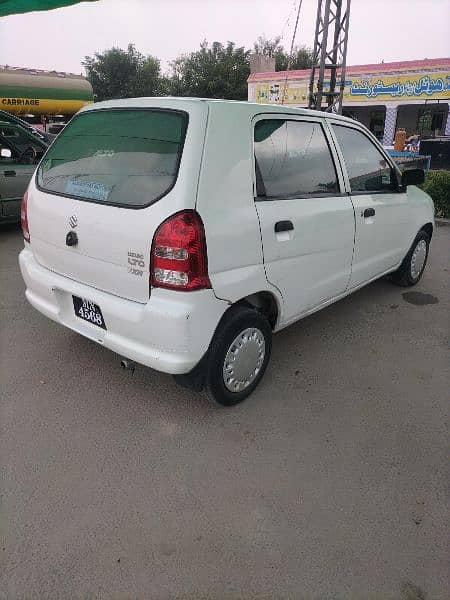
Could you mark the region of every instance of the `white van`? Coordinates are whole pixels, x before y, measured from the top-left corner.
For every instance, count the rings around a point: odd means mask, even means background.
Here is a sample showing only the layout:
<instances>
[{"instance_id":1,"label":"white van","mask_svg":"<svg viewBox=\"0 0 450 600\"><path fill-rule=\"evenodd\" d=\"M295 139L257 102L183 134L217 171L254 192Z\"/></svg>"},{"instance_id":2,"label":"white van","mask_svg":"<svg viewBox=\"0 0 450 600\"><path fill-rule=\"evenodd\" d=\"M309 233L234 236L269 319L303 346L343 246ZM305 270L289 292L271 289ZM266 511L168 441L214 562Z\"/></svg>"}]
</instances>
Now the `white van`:
<instances>
[{"instance_id":1,"label":"white van","mask_svg":"<svg viewBox=\"0 0 450 600\"><path fill-rule=\"evenodd\" d=\"M387 274L402 285L415 285L424 271L434 224L432 200L413 184L423 182L423 170L406 171L403 175L369 131L359 123L333 114L242 102L173 98L141 98L102 102L82 110L63 131L43 157L21 206L25 246L19 260L29 302L43 314L131 360L176 376L177 381L198 390L206 385L218 403L230 405L241 401L253 391L262 378L271 352L271 334Z\"/></svg>"}]
</instances>

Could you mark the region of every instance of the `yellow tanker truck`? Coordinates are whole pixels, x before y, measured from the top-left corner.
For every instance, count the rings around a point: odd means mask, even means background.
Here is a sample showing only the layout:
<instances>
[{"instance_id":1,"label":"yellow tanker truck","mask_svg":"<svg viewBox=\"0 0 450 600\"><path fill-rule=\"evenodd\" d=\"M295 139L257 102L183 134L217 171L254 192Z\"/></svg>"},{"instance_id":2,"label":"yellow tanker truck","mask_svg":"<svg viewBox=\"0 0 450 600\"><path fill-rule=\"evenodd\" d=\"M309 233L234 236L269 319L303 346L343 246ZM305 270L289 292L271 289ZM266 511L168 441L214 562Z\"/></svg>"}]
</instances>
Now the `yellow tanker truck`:
<instances>
[{"instance_id":1,"label":"yellow tanker truck","mask_svg":"<svg viewBox=\"0 0 450 600\"><path fill-rule=\"evenodd\" d=\"M91 85L83 76L75 74L0 66L0 109L16 115L63 115L69 118L85 105L93 102L93 93Z\"/></svg>"}]
</instances>

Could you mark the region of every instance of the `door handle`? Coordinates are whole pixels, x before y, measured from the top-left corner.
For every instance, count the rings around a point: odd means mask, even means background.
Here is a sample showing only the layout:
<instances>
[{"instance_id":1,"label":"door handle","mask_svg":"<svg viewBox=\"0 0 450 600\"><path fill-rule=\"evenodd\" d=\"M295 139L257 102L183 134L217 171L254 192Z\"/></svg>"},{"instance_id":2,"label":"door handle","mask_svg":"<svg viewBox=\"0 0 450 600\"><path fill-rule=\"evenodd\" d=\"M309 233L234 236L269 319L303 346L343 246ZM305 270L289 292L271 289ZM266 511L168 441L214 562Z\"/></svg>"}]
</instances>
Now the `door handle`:
<instances>
[{"instance_id":1,"label":"door handle","mask_svg":"<svg viewBox=\"0 0 450 600\"><path fill-rule=\"evenodd\" d=\"M287 220L283 221L280 221L276 223L275 224L275 228L274 226L275 233L290 231L294 229L294 226L292 222L293 221Z\"/></svg>"},{"instance_id":2,"label":"door handle","mask_svg":"<svg viewBox=\"0 0 450 600\"><path fill-rule=\"evenodd\" d=\"M14 177L16 176L16 172L13 170L7 170L9 171L4 171L4 176L7 177Z\"/></svg>"},{"instance_id":3,"label":"door handle","mask_svg":"<svg viewBox=\"0 0 450 600\"><path fill-rule=\"evenodd\" d=\"M367 208L363 211L362 216L365 218L367 218L375 216L375 209L373 208Z\"/></svg>"}]
</instances>

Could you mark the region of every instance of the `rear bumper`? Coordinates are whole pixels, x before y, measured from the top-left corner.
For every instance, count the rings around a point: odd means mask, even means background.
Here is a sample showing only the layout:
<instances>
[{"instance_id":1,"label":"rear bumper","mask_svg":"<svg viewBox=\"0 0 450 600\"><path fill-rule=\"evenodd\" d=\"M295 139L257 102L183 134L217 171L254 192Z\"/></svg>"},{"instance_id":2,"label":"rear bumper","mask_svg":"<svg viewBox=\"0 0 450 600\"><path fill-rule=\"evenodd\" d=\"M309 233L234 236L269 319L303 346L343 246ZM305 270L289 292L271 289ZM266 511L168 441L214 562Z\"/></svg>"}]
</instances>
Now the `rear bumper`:
<instances>
[{"instance_id":1,"label":"rear bumper","mask_svg":"<svg viewBox=\"0 0 450 600\"><path fill-rule=\"evenodd\" d=\"M22 275L26 285L26 297L32 306L51 319L110 349L122 356L160 371L173 374L182 374L191 371L199 362L207 350L217 325L228 306L226 302L216 298L212 290L202 290L194 292L175 292L156 288L152 290L151 299L145 304L131 301L98 290L57 274L41 266L36 260L30 248L26 247L20 254L19 261ZM100 306L107 327L106 331L76 316L73 308L72 295L88 299Z\"/></svg>"}]
</instances>

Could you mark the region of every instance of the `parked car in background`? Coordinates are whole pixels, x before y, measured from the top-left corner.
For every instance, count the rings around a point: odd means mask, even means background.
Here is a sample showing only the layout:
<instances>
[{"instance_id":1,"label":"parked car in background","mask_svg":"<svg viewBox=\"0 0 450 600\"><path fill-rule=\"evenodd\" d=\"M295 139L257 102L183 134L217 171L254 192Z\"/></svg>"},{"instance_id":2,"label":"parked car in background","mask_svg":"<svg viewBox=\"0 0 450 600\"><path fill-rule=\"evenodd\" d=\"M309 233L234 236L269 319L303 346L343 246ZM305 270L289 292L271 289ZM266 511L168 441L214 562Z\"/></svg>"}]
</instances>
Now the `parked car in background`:
<instances>
[{"instance_id":1,"label":"parked car in background","mask_svg":"<svg viewBox=\"0 0 450 600\"><path fill-rule=\"evenodd\" d=\"M66 124L67 123L59 122L54 122L49 124L47 129L48 133L56 136L57 135L65 128Z\"/></svg>"},{"instance_id":2,"label":"parked car in background","mask_svg":"<svg viewBox=\"0 0 450 600\"><path fill-rule=\"evenodd\" d=\"M22 126L12 121L0 121L0 222L20 222L20 201L29 183L31 177L38 163L47 149L48 145L44 138L40 138Z\"/></svg>"},{"instance_id":3,"label":"parked car in background","mask_svg":"<svg viewBox=\"0 0 450 600\"><path fill-rule=\"evenodd\" d=\"M409 287L418 282L424 270L434 225L433 203L428 195L414 185L423 182L422 170L401 172L376 139L361 123L332 114L280 106L196 99L140 98L103 102L80 111L51 145L23 199L22 220L25 246L19 257L28 300L41 313L131 360L174 375L178 382L199 390L204 384L218 403L229 405L242 401L256 388L264 373L271 353L272 334L388 273L396 283Z\"/></svg>"},{"instance_id":4,"label":"parked car in background","mask_svg":"<svg viewBox=\"0 0 450 600\"><path fill-rule=\"evenodd\" d=\"M32 125L26 121L5 111L0 110L0 122L9 122L20 126L25 129L30 133L34 135L39 139L43 141L48 145L55 139L56 135L48 132L46 132L39 128Z\"/></svg>"}]
</instances>

